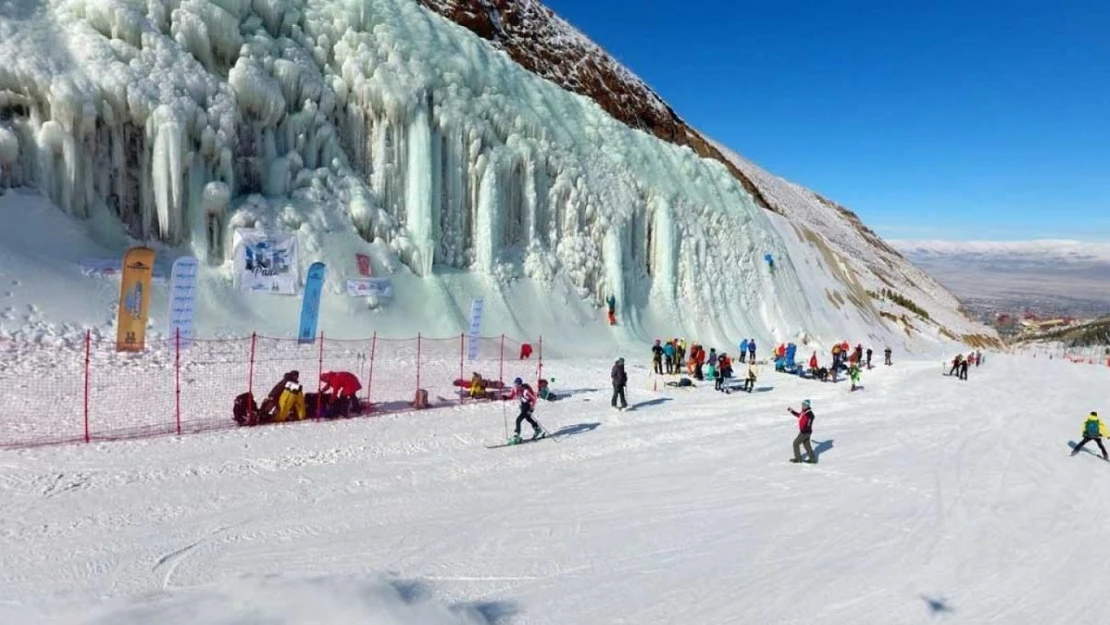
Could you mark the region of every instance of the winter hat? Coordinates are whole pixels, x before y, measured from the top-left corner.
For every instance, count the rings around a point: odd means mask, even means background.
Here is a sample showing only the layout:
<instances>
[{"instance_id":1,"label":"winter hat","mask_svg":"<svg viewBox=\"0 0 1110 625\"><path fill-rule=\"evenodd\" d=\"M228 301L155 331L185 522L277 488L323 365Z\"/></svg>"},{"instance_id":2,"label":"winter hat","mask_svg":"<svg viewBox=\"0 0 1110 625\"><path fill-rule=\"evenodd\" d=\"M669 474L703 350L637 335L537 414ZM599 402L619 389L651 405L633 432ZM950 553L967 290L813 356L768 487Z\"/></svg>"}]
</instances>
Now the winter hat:
<instances>
[{"instance_id":1,"label":"winter hat","mask_svg":"<svg viewBox=\"0 0 1110 625\"><path fill-rule=\"evenodd\" d=\"M809 408L811 407L811 403L809 399L805 399L807 400L803 400L802 405L803 408Z\"/></svg>"},{"instance_id":2,"label":"winter hat","mask_svg":"<svg viewBox=\"0 0 1110 625\"><path fill-rule=\"evenodd\" d=\"M1097 411L1091 411L1090 416L1093 417L1097 418L1098 416Z\"/></svg>"},{"instance_id":3,"label":"winter hat","mask_svg":"<svg viewBox=\"0 0 1110 625\"><path fill-rule=\"evenodd\" d=\"M625 361L623 357L621 357L616 360L616 364L623 364Z\"/></svg>"},{"instance_id":4,"label":"winter hat","mask_svg":"<svg viewBox=\"0 0 1110 625\"><path fill-rule=\"evenodd\" d=\"M519 377L514 380L514 385L519 386L523 384L523 380Z\"/></svg>"}]
</instances>

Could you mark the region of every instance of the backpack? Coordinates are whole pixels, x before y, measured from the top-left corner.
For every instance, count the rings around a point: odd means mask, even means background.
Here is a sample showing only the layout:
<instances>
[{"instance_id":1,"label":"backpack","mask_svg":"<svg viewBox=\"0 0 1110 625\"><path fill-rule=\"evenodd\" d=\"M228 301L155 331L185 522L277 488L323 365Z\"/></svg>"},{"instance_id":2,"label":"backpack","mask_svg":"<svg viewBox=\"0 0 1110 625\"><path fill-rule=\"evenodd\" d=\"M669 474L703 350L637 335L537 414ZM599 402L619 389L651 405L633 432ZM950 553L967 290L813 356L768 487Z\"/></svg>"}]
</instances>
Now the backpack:
<instances>
[{"instance_id":1,"label":"backpack","mask_svg":"<svg viewBox=\"0 0 1110 625\"><path fill-rule=\"evenodd\" d=\"M235 398L233 406L233 418L236 423L241 426L246 425L254 425L249 421L257 419L258 407L253 398L252 394L248 392L239 395Z\"/></svg>"},{"instance_id":2,"label":"backpack","mask_svg":"<svg viewBox=\"0 0 1110 625\"><path fill-rule=\"evenodd\" d=\"M1085 422L1084 435L1091 438L1097 438L1101 436L1100 429L1100 422L1096 419L1092 419Z\"/></svg>"}]
</instances>

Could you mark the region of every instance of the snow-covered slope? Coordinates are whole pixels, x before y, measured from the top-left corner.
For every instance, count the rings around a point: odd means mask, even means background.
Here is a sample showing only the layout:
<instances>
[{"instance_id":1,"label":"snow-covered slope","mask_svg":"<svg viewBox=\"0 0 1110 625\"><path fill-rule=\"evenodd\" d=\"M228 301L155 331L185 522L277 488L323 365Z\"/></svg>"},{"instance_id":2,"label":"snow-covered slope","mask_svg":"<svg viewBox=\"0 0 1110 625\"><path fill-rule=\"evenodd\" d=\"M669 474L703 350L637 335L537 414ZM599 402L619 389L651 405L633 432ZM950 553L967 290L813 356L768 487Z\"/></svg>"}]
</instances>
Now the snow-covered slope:
<instances>
[{"instance_id":1,"label":"snow-covered slope","mask_svg":"<svg viewBox=\"0 0 1110 625\"><path fill-rule=\"evenodd\" d=\"M918 350L981 330L955 312L955 301L936 295L935 326L873 304L843 263L858 250L836 247L830 256L825 240L763 209L727 166L622 124L590 99L573 94L520 68L506 53L410 0L369 0L361 2L189 0L174 6L121 0L14 1L0 20L0 119L8 185L33 185L86 227L87 244L119 255L125 238L156 243L164 260L190 252L203 259L200 333L293 332L300 304L291 298L239 294L231 285L231 229L252 226L297 233L308 261L323 260L330 266L322 327L331 336L367 335L371 327L383 332L453 334L463 330L471 296L487 296L487 328L516 335L548 334L570 349L602 351L658 335L682 334L726 346L747 335L769 342L806 337L820 343L862 336ZM393 302L355 300L343 294L343 279L353 274L355 252L370 254L376 273L392 277L397 295ZM112 296L75 281L66 291L87 294L94 324L103 324ZM622 324L614 331L601 323L600 301L615 294ZM49 209L14 191L3 201L40 216ZM75 273L76 247L54 248L54 261ZM13 295L17 307L32 303L46 322L61 314L49 301L26 302ZM16 220L8 237L32 237L28 220ZM762 259L768 252L780 261L772 274Z\"/></svg>"},{"instance_id":2,"label":"snow-covered slope","mask_svg":"<svg viewBox=\"0 0 1110 625\"><path fill-rule=\"evenodd\" d=\"M501 410L485 404L405 416L246 430L179 438L5 452L0 470L0 622L16 624L354 623L563 625L700 623L857 624L1101 623L1102 596L1089 590L1107 568L1099 537L1110 505L1103 493L1109 466L1091 453L1067 456L1090 409L1106 412L1107 367L990 354L965 382L941 376L941 362L902 362L863 373L864 392L766 372L752 395L722 395L706 387L650 393L644 368L630 368L632 412L611 412L604 387L609 361L551 362L550 372L572 396L540 407L539 419L562 439L491 451L481 445L504 437ZM787 464L796 425L784 408L812 398L819 465Z\"/></svg>"}]
</instances>

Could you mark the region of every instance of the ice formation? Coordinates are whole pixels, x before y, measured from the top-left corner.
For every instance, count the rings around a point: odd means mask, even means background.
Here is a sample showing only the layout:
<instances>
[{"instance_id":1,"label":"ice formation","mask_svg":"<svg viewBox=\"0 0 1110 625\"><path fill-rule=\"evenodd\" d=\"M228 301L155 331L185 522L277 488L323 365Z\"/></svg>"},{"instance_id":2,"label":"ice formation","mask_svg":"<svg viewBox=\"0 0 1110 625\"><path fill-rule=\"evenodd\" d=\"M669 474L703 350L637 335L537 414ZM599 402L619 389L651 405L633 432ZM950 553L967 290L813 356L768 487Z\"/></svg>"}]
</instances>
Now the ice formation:
<instances>
[{"instance_id":1,"label":"ice formation","mask_svg":"<svg viewBox=\"0 0 1110 625\"><path fill-rule=\"evenodd\" d=\"M106 207L135 238L188 247L214 264L228 261L230 228L246 225L300 229L302 233L345 227L369 241L382 240L416 276L432 276L437 268L466 270L490 276L500 285L523 276L549 286L564 279L589 303L615 293L631 326L684 324L730 337L758 322L784 339L804 329L833 332L837 322L818 319L824 294L807 287L788 262L776 276L767 275L760 260L767 251L785 259L794 247L721 164L624 126L586 98L567 92L524 70L471 33L408 0L333 2L297 0L182 0L50 0L46 11L30 0L17 0L24 12L0 19L0 76L0 165L15 147L19 154L4 167L11 184L33 184L77 218ZM803 299L796 310L763 301L772 293L792 292ZM324 255L327 245L309 242Z\"/></svg>"}]
</instances>

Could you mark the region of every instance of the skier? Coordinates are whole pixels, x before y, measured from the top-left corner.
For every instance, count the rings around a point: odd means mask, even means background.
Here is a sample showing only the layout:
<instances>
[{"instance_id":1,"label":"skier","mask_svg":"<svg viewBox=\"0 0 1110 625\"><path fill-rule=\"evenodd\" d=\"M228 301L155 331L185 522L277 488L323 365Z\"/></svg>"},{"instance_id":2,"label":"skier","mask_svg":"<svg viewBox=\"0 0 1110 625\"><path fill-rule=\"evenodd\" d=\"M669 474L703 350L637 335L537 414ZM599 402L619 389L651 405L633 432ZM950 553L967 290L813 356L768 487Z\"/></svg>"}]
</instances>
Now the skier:
<instances>
[{"instance_id":1,"label":"skier","mask_svg":"<svg viewBox=\"0 0 1110 625\"><path fill-rule=\"evenodd\" d=\"M617 401L619 397L620 401L619 410L627 409L627 403L625 395L625 388L627 384L627 376L624 365L625 362L623 358L618 358L611 370L611 378L613 389L611 404L613 408L618 408Z\"/></svg>"},{"instance_id":2,"label":"skier","mask_svg":"<svg viewBox=\"0 0 1110 625\"><path fill-rule=\"evenodd\" d=\"M347 416L352 412L358 413L359 403L356 396L362 387L358 379L354 374L345 371L335 372L328 371L321 374L320 379L322 383L321 393L325 394L331 392L333 396L329 402L333 408L335 414Z\"/></svg>"},{"instance_id":3,"label":"skier","mask_svg":"<svg viewBox=\"0 0 1110 625\"><path fill-rule=\"evenodd\" d=\"M884 365L892 365L892 357L891 359L892 351L890 347L886 347L884 351L884 359L885 357Z\"/></svg>"},{"instance_id":4,"label":"skier","mask_svg":"<svg viewBox=\"0 0 1110 625\"><path fill-rule=\"evenodd\" d=\"M663 374L662 365L662 360L664 351L661 345L661 341L657 338L653 347L652 346L653 362L653 369L656 374Z\"/></svg>"},{"instance_id":5,"label":"skier","mask_svg":"<svg viewBox=\"0 0 1110 625\"><path fill-rule=\"evenodd\" d=\"M1088 442L1093 440L1102 451L1103 459L1110 461L1107 451L1102 442L1102 438L1107 436L1107 432L1096 411L1092 411L1084 423L1083 434L1082 440L1074 449L1071 455L1075 457Z\"/></svg>"},{"instance_id":6,"label":"skier","mask_svg":"<svg viewBox=\"0 0 1110 625\"><path fill-rule=\"evenodd\" d=\"M748 339L744 339L740 342L739 346L740 362L742 363L746 362L748 347L749 342Z\"/></svg>"},{"instance_id":7,"label":"skier","mask_svg":"<svg viewBox=\"0 0 1110 625\"><path fill-rule=\"evenodd\" d=\"M861 373L860 367L856 364L853 364L849 369L849 375L851 382L851 387L850 391L855 391L859 388L859 384Z\"/></svg>"},{"instance_id":8,"label":"skier","mask_svg":"<svg viewBox=\"0 0 1110 625\"><path fill-rule=\"evenodd\" d=\"M516 419L513 437L509 439L509 444L517 444L522 442L520 434L522 424L525 420L533 427L533 435L531 440L535 440L543 436L543 431L532 416L536 401L536 395L529 385L525 384L521 378L516 378L512 390L508 396L507 400L518 399L520 404L520 413Z\"/></svg>"},{"instance_id":9,"label":"skier","mask_svg":"<svg viewBox=\"0 0 1110 625\"><path fill-rule=\"evenodd\" d=\"M813 452L810 440L811 438L813 421L815 417L811 409L811 404L809 399L802 401L801 412L796 411L788 408L788 411L798 419L799 435L793 440L793 448L794 456L790 461L796 463L802 462L801 453L801 448L804 447L807 453L807 463L816 463L817 459Z\"/></svg>"},{"instance_id":10,"label":"skier","mask_svg":"<svg viewBox=\"0 0 1110 625\"><path fill-rule=\"evenodd\" d=\"M872 367L872 357L873 351L869 346L866 350L866 366L869 371Z\"/></svg>"},{"instance_id":11,"label":"skier","mask_svg":"<svg viewBox=\"0 0 1110 625\"><path fill-rule=\"evenodd\" d=\"M748 360L754 362L756 357L756 343L754 338L750 338L748 344Z\"/></svg>"}]
</instances>

